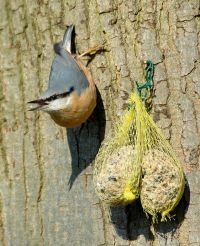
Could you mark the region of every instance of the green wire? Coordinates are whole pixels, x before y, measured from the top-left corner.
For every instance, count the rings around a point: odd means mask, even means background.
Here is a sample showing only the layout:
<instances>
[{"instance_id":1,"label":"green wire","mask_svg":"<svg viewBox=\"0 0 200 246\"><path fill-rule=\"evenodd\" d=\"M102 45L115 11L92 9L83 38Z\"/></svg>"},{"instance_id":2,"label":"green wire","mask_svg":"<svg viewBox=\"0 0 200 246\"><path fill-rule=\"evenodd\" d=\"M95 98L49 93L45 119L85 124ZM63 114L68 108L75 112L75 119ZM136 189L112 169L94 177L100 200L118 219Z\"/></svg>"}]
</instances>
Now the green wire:
<instances>
[{"instance_id":1,"label":"green wire","mask_svg":"<svg viewBox=\"0 0 200 246\"><path fill-rule=\"evenodd\" d=\"M153 81L154 69L154 65L152 61L150 60L149 59L146 63L145 74L145 83L143 85L139 85L137 80L136 82L137 88L140 98L144 101L146 99L148 91L150 91L153 87Z\"/></svg>"}]
</instances>

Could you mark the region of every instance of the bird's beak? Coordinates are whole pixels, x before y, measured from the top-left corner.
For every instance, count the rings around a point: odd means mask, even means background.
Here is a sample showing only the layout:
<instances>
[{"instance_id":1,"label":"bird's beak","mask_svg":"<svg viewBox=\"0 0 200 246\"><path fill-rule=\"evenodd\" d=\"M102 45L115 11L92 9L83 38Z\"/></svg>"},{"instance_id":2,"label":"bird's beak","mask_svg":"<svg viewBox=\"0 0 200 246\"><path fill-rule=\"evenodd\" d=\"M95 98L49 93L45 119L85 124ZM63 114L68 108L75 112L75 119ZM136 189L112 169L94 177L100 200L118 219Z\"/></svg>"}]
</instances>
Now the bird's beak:
<instances>
[{"instance_id":1,"label":"bird's beak","mask_svg":"<svg viewBox=\"0 0 200 246\"><path fill-rule=\"evenodd\" d=\"M36 105L37 106L30 109L28 110L31 111L38 110L42 109L45 105L49 105L48 104L45 100L41 99L36 100L30 101L27 103L32 104Z\"/></svg>"}]
</instances>

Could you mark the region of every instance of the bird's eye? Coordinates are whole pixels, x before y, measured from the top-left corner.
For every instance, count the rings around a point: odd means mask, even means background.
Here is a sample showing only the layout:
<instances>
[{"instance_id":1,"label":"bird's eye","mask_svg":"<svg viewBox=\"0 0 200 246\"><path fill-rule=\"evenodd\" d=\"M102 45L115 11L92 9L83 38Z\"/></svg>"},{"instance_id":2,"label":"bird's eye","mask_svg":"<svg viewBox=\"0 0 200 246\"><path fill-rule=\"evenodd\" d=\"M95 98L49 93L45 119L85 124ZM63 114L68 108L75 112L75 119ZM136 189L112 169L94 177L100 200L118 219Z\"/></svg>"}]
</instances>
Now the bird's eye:
<instances>
[{"instance_id":1,"label":"bird's eye","mask_svg":"<svg viewBox=\"0 0 200 246\"><path fill-rule=\"evenodd\" d=\"M71 87L70 90L59 95L61 97L65 97L69 95L70 95L71 92L74 91L74 87Z\"/></svg>"},{"instance_id":2,"label":"bird's eye","mask_svg":"<svg viewBox=\"0 0 200 246\"><path fill-rule=\"evenodd\" d=\"M46 99L47 101L51 101L57 99L58 97L58 95L54 94L56 95L53 95Z\"/></svg>"},{"instance_id":3,"label":"bird's eye","mask_svg":"<svg viewBox=\"0 0 200 246\"><path fill-rule=\"evenodd\" d=\"M59 94L55 94L45 99L47 101L51 101L55 100L59 98L63 98L69 95L70 95L71 92L74 91L74 87L71 87L69 91Z\"/></svg>"},{"instance_id":4,"label":"bird's eye","mask_svg":"<svg viewBox=\"0 0 200 246\"><path fill-rule=\"evenodd\" d=\"M50 98L53 100L57 99L57 95L54 95Z\"/></svg>"}]
</instances>

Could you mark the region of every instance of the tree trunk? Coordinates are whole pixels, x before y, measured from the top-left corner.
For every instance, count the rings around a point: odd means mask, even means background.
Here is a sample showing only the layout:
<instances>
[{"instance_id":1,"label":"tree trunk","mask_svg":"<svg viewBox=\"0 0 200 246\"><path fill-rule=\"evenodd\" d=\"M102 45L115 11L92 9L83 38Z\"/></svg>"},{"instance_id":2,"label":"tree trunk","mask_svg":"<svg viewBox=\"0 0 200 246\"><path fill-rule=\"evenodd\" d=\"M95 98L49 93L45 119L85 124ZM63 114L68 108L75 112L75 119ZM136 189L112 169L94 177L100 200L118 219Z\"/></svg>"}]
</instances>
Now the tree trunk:
<instances>
[{"instance_id":1,"label":"tree trunk","mask_svg":"<svg viewBox=\"0 0 200 246\"><path fill-rule=\"evenodd\" d=\"M73 246L122 245L166 245L173 246L200 245L200 197L199 193L200 181L200 110L199 17L199 0L173 0L166 1L160 0L104 0L89 1L85 0L49 1L0 0L0 102L0 156L1 160L0 171L0 246L65 245ZM116 118L122 114L125 107L125 101L136 80L143 82L144 60L151 59L156 64L154 77L155 89L155 96L153 100L153 117L171 143L175 152L182 162L188 183L182 201L175 211L176 219L156 225L154 229L150 221L143 212L139 201L126 207L111 210L99 201L95 194L92 179L92 164L101 142L113 128ZM76 28L76 51L81 52L94 45L104 43L106 51L95 56L89 65L99 91L98 106L90 120L80 128L67 130L58 126L44 113L28 112L26 102L35 99L46 88L51 64L54 54L52 44L61 40L67 24L74 23Z\"/></svg>"}]
</instances>

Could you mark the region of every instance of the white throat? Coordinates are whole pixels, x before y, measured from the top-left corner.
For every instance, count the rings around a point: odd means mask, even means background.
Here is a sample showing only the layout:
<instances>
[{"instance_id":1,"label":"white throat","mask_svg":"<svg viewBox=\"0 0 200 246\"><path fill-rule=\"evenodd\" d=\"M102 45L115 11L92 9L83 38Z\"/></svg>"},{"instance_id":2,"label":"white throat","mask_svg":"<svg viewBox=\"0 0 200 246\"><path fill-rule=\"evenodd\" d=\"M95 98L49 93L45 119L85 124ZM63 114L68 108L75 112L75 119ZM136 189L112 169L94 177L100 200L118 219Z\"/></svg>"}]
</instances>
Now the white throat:
<instances>
[{"instance_id":1,"label":"white throat","mask_svg":"<svg viewBox=\"0 0 200 246\"><path fill-rule=\"evenodd\" d=\"M68 97L60 98L56 99L49 102L50 103L41 109L42 110L48 112L58 111L66 108L70 105L71 100L70 96L66 96Z\"/></svg>"}]
</instances>

